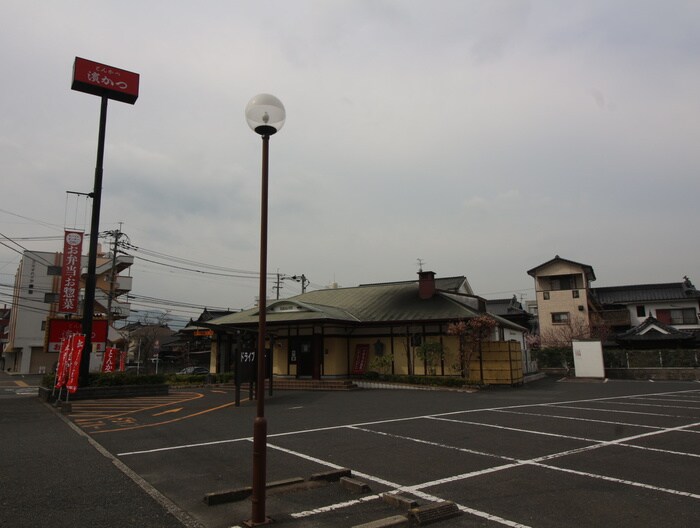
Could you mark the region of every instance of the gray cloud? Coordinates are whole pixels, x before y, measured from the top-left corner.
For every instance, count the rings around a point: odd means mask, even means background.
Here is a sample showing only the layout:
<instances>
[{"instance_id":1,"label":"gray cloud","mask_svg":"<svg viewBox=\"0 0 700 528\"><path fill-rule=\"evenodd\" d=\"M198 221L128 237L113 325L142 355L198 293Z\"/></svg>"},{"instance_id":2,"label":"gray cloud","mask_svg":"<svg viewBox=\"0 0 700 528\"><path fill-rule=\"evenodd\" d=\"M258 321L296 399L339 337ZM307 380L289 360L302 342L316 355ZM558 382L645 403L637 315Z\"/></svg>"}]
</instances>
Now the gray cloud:
<instances>
[{"instance_id":1,"label":"gray cloud","mask_svg":"<svg viewBox=\"0 0 700 528\"><path fill-rule=\"evenodd\" d=\"M65 190L91 191L94 170L99 99L70 90L71 67L76 55L141 73L141 95L134 106L110 102L101 228L110 230L120 222L136 246L239 269L256 270L259 221L260 140L246 126L242 112L249 98L262 91L276 94L287 105L288 124L271 142L270 269L305 274L317 285L336 280L342 284L414 278L418 256L440 275L465 273L478 293L499 295L533 288L525 271L557 254L594 265L601 285L676 280L698 268L700 256L684 227L695 224L699 158L694 140L700 135L700 73L695 65L700 42L700 8L692 4L626 1L567 4L548 2L371 1L213 2L198 6L168 2L4 2L3 19L14 21L0 35L0 58L9 75L0 104L3 208L59 226L67 215ZM138 264L134 269L135 293L229 307L248 306L256 294L255 284L241 279L201 281ZM0 220L14 236L56 234L43 224L19 224L1 212ZM16 261L18 255L0 249L0 262Z\"/></svg>"}]
</instances>

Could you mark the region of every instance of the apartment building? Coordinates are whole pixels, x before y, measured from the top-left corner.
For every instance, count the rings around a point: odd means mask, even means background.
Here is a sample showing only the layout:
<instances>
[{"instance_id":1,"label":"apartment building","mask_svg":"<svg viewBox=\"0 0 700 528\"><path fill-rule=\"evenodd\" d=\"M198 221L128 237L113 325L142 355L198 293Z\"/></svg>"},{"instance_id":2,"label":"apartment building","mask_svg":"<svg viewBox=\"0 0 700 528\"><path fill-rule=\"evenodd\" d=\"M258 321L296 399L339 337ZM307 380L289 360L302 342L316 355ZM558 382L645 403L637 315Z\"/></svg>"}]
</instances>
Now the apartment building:
<instances>
[{"instance_id":1,"label":"apartment building","mask_svg":"<svg viewBox=\"0 0 700 528\"><path fill-rule=\"evenodd\" d=\"M23 254L15 276L11 309L6 342L2 354L5 369L21 373L41 373L51 371L58 357L58 352L49 346L48 330L52 320L81 319L82 314L62 314L58 310L62 257L62 252L42 252L26 250ZM98 252L96 263L96 288L94 309L97 321L101 316L110 322L127 317L130 310L129 303L121 301L121 296L131 291L132 277L121 274L133 264L133 256L115 255ZM98 368L105 343L94 343L91 359L91 370ZM84 288L88 256L82 256L80 289ZM82 293L79 308L82 312Z\"/></svg>"}]
</instances>

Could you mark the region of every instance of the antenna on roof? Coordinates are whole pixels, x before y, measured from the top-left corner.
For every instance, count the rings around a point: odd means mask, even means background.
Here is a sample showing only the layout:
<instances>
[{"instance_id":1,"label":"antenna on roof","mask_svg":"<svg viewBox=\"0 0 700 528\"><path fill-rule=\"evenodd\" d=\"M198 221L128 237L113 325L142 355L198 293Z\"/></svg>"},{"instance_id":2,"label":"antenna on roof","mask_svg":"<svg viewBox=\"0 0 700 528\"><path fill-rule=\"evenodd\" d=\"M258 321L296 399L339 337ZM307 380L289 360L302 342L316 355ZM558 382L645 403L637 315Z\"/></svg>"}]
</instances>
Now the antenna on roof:
<instances>
[{"instance_id":1,"label":"antenna on roof","mask_svg":"<svg viewBox=\"0 0 700 528\"><path fill-rule=\"evenodd\" d=\"M418 258L416 259L419 266L419 272L423 272L423 266L424 260L420 258Z\"/></svg>"}]
</instances>

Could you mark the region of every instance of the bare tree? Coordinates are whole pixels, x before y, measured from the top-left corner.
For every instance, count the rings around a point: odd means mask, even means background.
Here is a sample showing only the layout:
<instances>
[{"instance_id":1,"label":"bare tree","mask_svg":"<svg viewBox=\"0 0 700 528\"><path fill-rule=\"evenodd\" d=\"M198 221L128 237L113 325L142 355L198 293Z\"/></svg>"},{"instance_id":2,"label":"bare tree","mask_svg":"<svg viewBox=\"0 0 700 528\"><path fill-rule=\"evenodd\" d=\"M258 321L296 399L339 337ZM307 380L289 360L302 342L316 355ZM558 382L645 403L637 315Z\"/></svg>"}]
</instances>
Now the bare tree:
<instances>
[{"instance_id":1,"label":"bare tree","mask_svg":"<svg viewBox=\"0 0 700 528\"><path fill-rule=\"evenodd\" d=\"M573 340L590 338L590 327L586 318L578 316L570 319L566 322L545 329L540 332L541 344L541 348L567 348L571 346Z\"/></svg>"},{"instance_id":2,"label":"bare tree","mask_svg":"<svg viewBox=\"0 0 700 528\"><path fill-rule=\"evenodd\" d=\"M541 332L540 339L540 346L543 348L571 348L573 340L588 339L599 339L604 342L610 337L611 329L600 319L595 319L591 324L583 315L572 319L565 323L556 325Z\"/></svg>"},{"instance_id":3,"label":"bare tree","mask_svg":"<svg viewBox=\"0 0 700 528\"><path fill-rule=\"evenodd\" d=\"M447 330L448 335L455 335L458 339L459 362L458 367L461 377L468 378L469 376L471 360L475 354L479 354L481 378L483 382L482 355L482 343L491 333L497 325L496 320L485 314L470 319L466 321L462 320L454 322L449 324Z\"/></svg>"}]
</instances>

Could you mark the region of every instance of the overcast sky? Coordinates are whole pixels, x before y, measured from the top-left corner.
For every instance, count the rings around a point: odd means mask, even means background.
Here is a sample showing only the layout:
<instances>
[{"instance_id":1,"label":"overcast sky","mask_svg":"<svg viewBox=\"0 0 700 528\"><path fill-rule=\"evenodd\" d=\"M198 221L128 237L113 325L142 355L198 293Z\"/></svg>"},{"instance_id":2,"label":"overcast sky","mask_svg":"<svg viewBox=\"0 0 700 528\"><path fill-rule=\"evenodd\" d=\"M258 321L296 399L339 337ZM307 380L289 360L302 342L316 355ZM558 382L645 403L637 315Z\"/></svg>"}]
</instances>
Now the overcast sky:
<instances>
[{"instance_id":1,"label":"overcast sky","mask_svg":"<svg viewBox=\"0 0 700 528\"><path fill-rule=\"evenodd\" d=\"M342 286L416 278L419 258L439 276L466 275L476 293L491 298L534 295L533 282L526 271L558 255L593 266L598 279L593 286L680 281L685 274L700 284L700 246L697 242L700 152L700 3L693 1L592 1L406 0L152 1L60 1L4 0L0 6L0 58L3 88L0 103L0 232L28 249L60 251L63 227L90 228L90 205L65 191L93 191L100 98L69 89L75 56L140 73L140 95L135 105L109 102L100 230L122 228L135 247L225 268L253 272L258 269L261 139L247 127L243 110L251 97L264 91L280 98L287 109L287 123L271 140L269 271L306 275L315 289L336 281ZM138 259L132 269L134 294L215 307L249 308L257 295L257 279L206 275L161 266ZM0 284L11 284L19 259L18 246L0 236ZM285 281L282 297L300 292L300 284ZM49 242L31 237L57 237Z\"/></svg>"}]
</instances>

